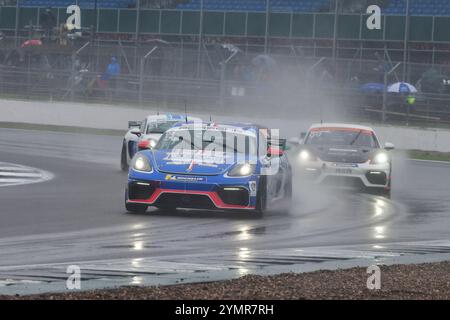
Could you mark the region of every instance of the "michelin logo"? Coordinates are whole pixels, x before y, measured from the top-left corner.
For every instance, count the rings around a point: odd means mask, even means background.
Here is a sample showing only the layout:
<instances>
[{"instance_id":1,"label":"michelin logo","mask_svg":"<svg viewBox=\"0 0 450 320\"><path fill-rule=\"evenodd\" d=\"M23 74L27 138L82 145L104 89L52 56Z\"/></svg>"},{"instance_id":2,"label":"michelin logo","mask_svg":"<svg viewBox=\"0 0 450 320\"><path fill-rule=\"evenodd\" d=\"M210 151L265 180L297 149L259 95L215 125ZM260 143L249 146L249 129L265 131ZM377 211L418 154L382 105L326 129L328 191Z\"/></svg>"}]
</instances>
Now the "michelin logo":
<instances>
[{"instance_id":1,"label":"michelin logo","mask_svg":"<svg viewBox=\"0 0 450 320\"><path fill-rule=\"evenodd\" d=\"M169 181L188 182L204 182L206 181L206 177L186 176L170 175L166 175L165 180Z\"/></svg>"}]
</instances>

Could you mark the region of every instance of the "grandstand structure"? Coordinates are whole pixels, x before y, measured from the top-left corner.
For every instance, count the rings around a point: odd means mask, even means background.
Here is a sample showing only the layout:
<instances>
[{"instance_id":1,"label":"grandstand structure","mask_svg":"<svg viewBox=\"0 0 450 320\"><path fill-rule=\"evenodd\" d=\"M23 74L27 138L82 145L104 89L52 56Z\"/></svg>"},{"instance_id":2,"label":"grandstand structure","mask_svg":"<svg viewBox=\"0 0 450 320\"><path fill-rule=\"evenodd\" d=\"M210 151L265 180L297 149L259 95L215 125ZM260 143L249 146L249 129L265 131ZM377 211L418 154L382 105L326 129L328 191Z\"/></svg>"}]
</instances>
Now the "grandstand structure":
<instances>
[{"instance_id":1,"label":"grandstand structure","mask_svg":"<svg viewBox=\"0 0 450 320\"><path fill-rule=\"evenodd\" d=\"M5 0L0 7L0 30L7 36L30 38L30 29L42 26L42 12L50 7L55 17L55 28L66 22L67 16L66 9L68 4L78 4L81 9L81 25L87 38L93 31L99 39L142 41L157 38L176 43L197 43L199 48L208 43L232 43L238 45L246 51L258 51L268 54L299 54L303 56L340 58L353 58L375 60L374 54L381 50L390 55L390 60L408 63L446 64L449 59L447 54L450 49L450 1L446 0ZM366 25L367 7L370 3L380 5L382 12L381 30L369 30Z\"/></svg>"},{"instance_id":2,"label":"grandstand structure","mask_svg":"<svg viewBox=\"0 0 450 320\"><path fill-rule=\"evenodd\" d=\"M7 33L14 31L19 34L25 32L27 26L39 26L42 11L50 7L56 17L57 25L64 23L67 17L66 9L69 4L78 4L82 12L81 26L86 29L93 27L96 33L113 33L134 36L146 35L173 36L205 36L246 38L251 37L288 39L297 40L301 39L314 40L328 39L366 41L389 41L432 42L438 43L450 42L450 1L444 0L275 0L95 0L4 0L0 4L0 30ZM378 2L382 10L382 30L367 30L365 22L367 5Z\"/></svg>"},{"instance_id":3,"label":"grandstand structure","mask_svg":"<svg viewBox=\"0 0 450 320\"><path fill-rule=\"evenodd\" d=\"M268 3L271 10L279 12L322 12L331 11L334 6L334 1L326 0L274 0L269 3L264 0L190 0L179 4L176 8L186 10L201 10L203 1L203 9L208 10L248 11L266 11ZM407 2L403 0L393 0L391 1L344 1L341 7L343 11L355 13L361 13L368 4L381 4L383 13L392 15L401 14L406 14L407 8ZM422 1L411 1L409 12L412 15L450 15L450 2L445 0L424 0Z\"/></svg>"},{"instance_id":4,"label":"grandstand structure","mask_svg":"<svg viewBox=\"0 0 450 320\"><path fill-rule=\"evenodd\" d=\"M200 95L189 92L189 88L210 87L204 101L222 101L231 87L235 88L233 92L240 92L232 82L245 80L248 67L253 68L254 56L265 55L274 59L281 70L297 70L307 83L312 72L321 79L332 78L335 92L346 90L349 105L361 103L354 101L354 88L366 82L382 82L386 73L395 67L395 71L389 73L388 82L404 81L430 88L434 96L419 97L417 101L428 114L433 108L450 115L450 0L0 0L0 67L10 54L6 51L21 47L28 40L42 37L42 48L35 50L47 51L43 60L55 61L52 65L67 69L58 73L67 77L55 84L60 85L73 75L76 59L84 60L92 74L101 72L111 55L118 56L124 71L122 98L125 102L138 97L139 103L164 93L159 99L167 100L169 90L177 100L187 96L191 99ZM77 4L81 10L81 37L63 41L58 33L65 24L68 17L67 6ZM381 8L381 29L369 29L366 23L369 16L366 9L374 3ZM20 78L14 86L2 85L7 82L0 74L0 90L16 90L26 84ZM50 10L53 16L53 32L45 31L43 16ZM26 92L45 91L54 98L55 89L49 84L43 89L27 88ZM70 96L64 93L63 97L77 97L72 87ZM426 73L433 81L422 81ZM22 73L35 72L29 68Z\"/></svg>"},{"instance_id":5,"label":"grandstand structure","mask_svg":"<svg viewBox=\"0 0 450 320\"><path fill-rule=\"evenodd\" d=\"M263 0L177 0L173 1L167 0L141 0L141 7L156 7L173 9L198 11L202 9L212 11L248 11L265 12L268 8L272 11L279 12L295 12L299 13L304 12L323 12L332 11L335 6L334 0L273 0L269 1ZM92 8L96 6L99 8L137 8L139 1L135 0L68 0L21 0L21 6L26 7L66 7L72 4L77 4L85 8ZM344 1L341 10L352 13L362 13L367 4L381 4L383 13L391 15L406 14L407 8L406 0L374 1L354 0L356 1ZM410 4L409 13L412 15L450 15L450 2L445 0L412 0ZM9 1L10 4L15 1Z\"/></svg>"},{"instance_id":6,"label":"grandstand structure","mask_svg":"<svg viewBox=\"0 0 450 320\"><path fill-rule=\"evenodd\" d=\"M32 25L37 26L41 24L40 18L43 10L50 7L57 18L57 24L64 23L67 17L66 9L69 4L78 4L82 12L82 28L94 27L96 33L119 33L127 35L219 36L228 37L261 37L291 39L327 39L373 41L377 40L388 41L435 42L450 42L450 1L444 0L257 0L68 0L4 0L0 4L0 29L4 32L15 31L19 33L24 31L26 26ZM383 11L382 31L367 30L365 22L367 5L378 3Z\"/></svg>"}]
</instances>

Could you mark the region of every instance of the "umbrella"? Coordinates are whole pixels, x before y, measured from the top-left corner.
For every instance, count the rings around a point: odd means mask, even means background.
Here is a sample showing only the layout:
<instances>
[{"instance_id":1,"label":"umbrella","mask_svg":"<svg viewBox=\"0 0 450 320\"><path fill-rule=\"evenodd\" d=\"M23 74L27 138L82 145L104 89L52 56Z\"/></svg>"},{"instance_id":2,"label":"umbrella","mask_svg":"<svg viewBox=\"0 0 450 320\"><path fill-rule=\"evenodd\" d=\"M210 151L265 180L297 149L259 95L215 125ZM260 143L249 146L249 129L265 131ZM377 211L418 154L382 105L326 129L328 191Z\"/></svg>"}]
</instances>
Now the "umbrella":
<instances>
[{"instance_id":1,"label":"umbrella","mask_svg":"<svg viewBox=\"0 0 450 320\"><path fill-rule=\"evenodd\" d=\"M147 43L154 43L166 45L170 45L171 43L167 41L160 39L150 39L145 42Z\"/></svg>"},{"instance_id":2,"label":"umbrella","mask_svg":"<svg viewBox=\"0 0 450 320\"><path fill-rule=\"evenodd\" d=\"M42 41L39 39L29 39L31 40L26 40L26 41L22 43L20 47L22 48L38 46L42 46Z\"/></svg>"},{"instance_id":3,"label":"umbrella","mask_svg":"<svg viewBox=\"0 0 450 320\"><path fill-rule=\"evenodd\" d=\"M365 93L379 93L383 92L385 87L384 84L380 83L367 83L361 86L360 87L360 91L361 91Z\"/></svg>"},{"instance_id":4,"label":"umbrella","mask_svg":"<svg viewBox=\"0 0 450 320\"><path fill-rule=\"evenodd\" d=\"M222 59L221 63L227 63L235 56L242 51L236 46L231 44L222 44L217 48L219 48Z\"/></svg>"},{"instance_id":5,"label":"umbrella","mask_svg":"<svg viewBox=\"0 0 450 320\"><path fill-rule=\"evenodd\" d=\"M398 82L389 86L387 91L391 93L405 93L407 94L412 93L416 93L417 91L417 89L412 85L408 83L404 82Z\"/></svg>"},{"instance_id":6,"label":"umbrella","mask_svg":"<svg viewBox=\"0 0 450 320\"><path fill-rule=\"evenodd\" d=\"M272 69L276 67L277 65L276 61L271 57L267 55L261 54L252 59L252 64L258 67L263 67L267 69Z\"/></svg>"},{"instance_id":7,"label":"umbrella","mask_svg":"<svg viewBox=\"0 0 450 320\"><path fill-rule=\"evenodd\" d=\"M227 50L231 52L232 53L236 53L240 51L240 49L234 45L232 44L221 44L221 46L222 48Z\"/></svg>"}]
</instances>

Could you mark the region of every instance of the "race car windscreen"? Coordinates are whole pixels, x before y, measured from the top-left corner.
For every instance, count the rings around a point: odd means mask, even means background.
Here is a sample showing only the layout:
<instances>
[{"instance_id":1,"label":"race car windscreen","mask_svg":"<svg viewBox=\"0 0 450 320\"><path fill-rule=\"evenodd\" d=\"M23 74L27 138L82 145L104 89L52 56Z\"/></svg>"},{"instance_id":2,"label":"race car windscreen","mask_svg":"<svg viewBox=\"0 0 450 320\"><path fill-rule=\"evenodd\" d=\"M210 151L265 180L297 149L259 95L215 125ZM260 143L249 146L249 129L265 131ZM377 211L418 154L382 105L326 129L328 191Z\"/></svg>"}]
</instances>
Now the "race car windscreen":
<instances>
[{"instance_id":1,"label":"race car windscreen","mask_svg":"<svg viewBox=\"0 0 450 320\"><path fill-rule=\"evenodd\" d=\"M163 135L154 149L157 150L170 150L177 149L199 151L197 150L251 155L256 155L257 151L257 144L256 137L235 132L212 130L189 130L179 130L169 131L164 134Z\"/></svg>"},{"instance_id":2,"label":"race car windscreen","mask_svg":"<svg viewBox=\"0 0 450 320\"><path fill-rule=\"evenodd\" d=\"M377 141L372 132L367 130L341 129L337 129L311 130L306 139L305 144L310 145L338 146L353 146L357 147L378 148L379 146Z\"/></svg>"},{"instance_id":3,"label":"race car windscreen","mask_svg":"<svg viewBox=\"0 0 450 320\"><path fill-rule=\"evenodd\" d=\"M179 121L158 121L156 122L149 122L149 123L147 127L146 134L153 134L151 133L161 134L165 132L177 123Z\"/></svg>"}]
</instances>

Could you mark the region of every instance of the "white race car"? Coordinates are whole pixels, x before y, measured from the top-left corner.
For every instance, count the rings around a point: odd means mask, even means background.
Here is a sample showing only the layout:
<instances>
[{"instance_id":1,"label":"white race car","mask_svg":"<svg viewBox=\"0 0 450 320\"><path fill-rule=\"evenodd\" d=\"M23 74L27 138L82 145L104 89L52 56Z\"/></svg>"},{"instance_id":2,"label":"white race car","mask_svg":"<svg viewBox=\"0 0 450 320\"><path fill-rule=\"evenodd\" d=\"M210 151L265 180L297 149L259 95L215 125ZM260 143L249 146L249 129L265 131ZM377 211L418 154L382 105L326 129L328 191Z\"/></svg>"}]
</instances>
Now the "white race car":
<instances>
[{"instance_id":1,"label":"white race car","mask_svg":"<svg viewBox=\"0 0 450 320\"><path fill-rule=\"evenodd\" d=\"M162 114L160 115L151 115L147 117L142 121L128 121L128 127L129 129L125 135L123 142L121 154L121 168L123 171L127 171L131 160L136 152L140 150L153 148L156 144L163 133L175 125L176 123L190 121L202 121L198 118L176 114Z\"/></svg>"},{"instance_id":2,"label":"white race car","mask_svg":"<svg viewBox=\"0 0 450 320\"><path fill-rule=\"evenodd\" d=\"M296 160L290 159L294 167L299 167L303 177L311 178L314 183L344 187L357 187L375 191L384 195L390 196L392 164L390 155L388 151L394 149L393 143L386 143L382 149L373 129L369 127L349 124L324 123L311 126L307 133L303 135L303 141L294 138L290 140L292 144L299 143L300 147L296 153Z\"/></svg>"}]
</instances>

